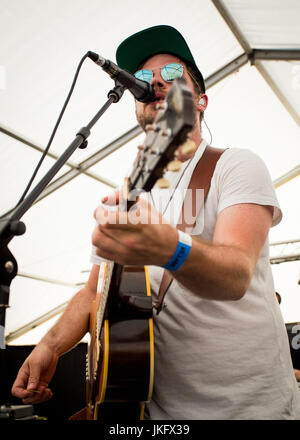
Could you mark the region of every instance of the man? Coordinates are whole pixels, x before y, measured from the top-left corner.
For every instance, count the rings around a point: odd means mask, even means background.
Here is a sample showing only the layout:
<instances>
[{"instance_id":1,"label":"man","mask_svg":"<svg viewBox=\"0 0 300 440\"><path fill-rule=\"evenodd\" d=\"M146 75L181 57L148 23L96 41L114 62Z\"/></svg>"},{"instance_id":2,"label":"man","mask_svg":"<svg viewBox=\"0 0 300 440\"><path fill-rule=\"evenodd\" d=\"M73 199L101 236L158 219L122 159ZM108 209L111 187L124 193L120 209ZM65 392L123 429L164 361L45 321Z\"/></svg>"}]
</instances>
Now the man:
<instances>
[{"instance_id":1,"label":"man","mask_svg":"<svg viewBox=\"0 0 300 440\"><path fill-rule=\"evenodd\" d=\"M298 391L293 373L285 329L276 300L269 261L267 236L270 227L280 222L281 214L268 172L260 159L250 151L238 149L227 149L218 160L204 208L191 234L179 233L171 217L178 219L182 207L175 204L176 192L188 187L193 172L207 145L201 134L201 114L208 104L203 78L185 41L179 32L168 26L156 26L131 36L120 45L117 51L117 64L139 77L146 76L154 89L158 101L163 101L172 85L166 71L174 64L192 91L196 118L190 138L198 148L194 154L180 151L178 157L184 162L180 173L171 175L171 193L162 195L162 203L157 198L157 191L152 199L152 206L142 197L136 204L142 220L148 216L150 210L155 221L150 224L142 221L134 226L130 221L130 214L122 212L107 212L105 205L97 208L94 214L98 224L93 233L94 264L87 284L71 301L62 317L41 341L25 361L18 374L12 392L26 403L33 403L49 399L52 394L48 386L60 355L75 345L87 332L89 310L96 291L99 257L115 261L121 264L144 264L149 266L150 278L154 294L158 294L165 266L172 273L173 279L165 298L166 306L159 315L154 314L155 336L155 373L153 397L146 411L146 417L153 419L293 419L299 416ZM154 103L136 103L136 114L139 124L144 128L153 121L157 111ZM187 252L176 267L172 266L175 253L182 241L186 240ZM163 206L160 213L154 206ZM109 196L102 201L109 203Z\"/></svg>"}]
</instances>

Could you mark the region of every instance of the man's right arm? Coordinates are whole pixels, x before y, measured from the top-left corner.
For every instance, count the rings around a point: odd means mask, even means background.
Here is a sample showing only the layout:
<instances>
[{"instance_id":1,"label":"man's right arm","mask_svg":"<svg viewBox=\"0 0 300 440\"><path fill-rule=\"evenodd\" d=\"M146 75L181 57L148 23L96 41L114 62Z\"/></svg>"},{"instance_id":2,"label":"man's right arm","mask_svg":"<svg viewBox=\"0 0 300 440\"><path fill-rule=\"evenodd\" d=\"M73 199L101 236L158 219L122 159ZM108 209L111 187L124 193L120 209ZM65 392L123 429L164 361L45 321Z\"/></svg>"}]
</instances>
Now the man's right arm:
<instances>
[{"instance_id":1,"label":"man's right arm","mask_svg":"<svg viewBox=\"0 0 300 440\"><path fill-rule=\"evenodd\" d=\"M58 321L45 336L42 340L45 343L55 351L58 356L62 355L72 348L81 340L88 330L89 314L92 302L95 298L97 286L99 270L99 266L95 265L92 268L88 281L84 287L71 299L62 316Z\"/></svg>"},{"instance_id":2,"label":"man's right arm","mask_svg":"<svg viewBox=\"0 0 300 440\"><path fill-rule=\"evenodd\" d=\"M20 369L12 388L13 395L22 399L24 403L36 403L47 400L53 395L48 385L55 371L58 360L60 356L70 350L81 340L88 330L90 308L96 294L99 270L99 266L93 265L87 284L72 298L60 319L58 321L42 339L25 361Z\"/></svg>"}]
</instances>

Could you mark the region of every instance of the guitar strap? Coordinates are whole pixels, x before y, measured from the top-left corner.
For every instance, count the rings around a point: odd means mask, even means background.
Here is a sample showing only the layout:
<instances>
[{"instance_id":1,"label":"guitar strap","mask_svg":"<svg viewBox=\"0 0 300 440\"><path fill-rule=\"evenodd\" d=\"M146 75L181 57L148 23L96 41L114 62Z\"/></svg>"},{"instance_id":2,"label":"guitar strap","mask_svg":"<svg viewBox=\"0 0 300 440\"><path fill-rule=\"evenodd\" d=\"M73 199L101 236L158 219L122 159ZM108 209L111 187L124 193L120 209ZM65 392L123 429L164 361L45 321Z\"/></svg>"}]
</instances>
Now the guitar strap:
<instances>
[{"instance_id":1,"label":"guitar strap","mask_svg":"<svg viewBox=\"0 0 300 440\"><path fill-rule=\"evenodd\" d=\"M189 183L188 189L193 191L188 191L183 203L180 220L176 227L180 230L184 231L188 228L194 227L196 220L195 220L192 226L186 222L186 215L183 214L188 210L185 207L188 202L190 208L193 209L197 206L196 201L196 189L203 189L204 193L202 199L202 204L198 210L198 215L206 200L210 186L212 177L217 163L222 154L226 150L207 146L203 154L197 164L194 170ZM165 269L162 277L157 300L154 306L157 310L157 314L161 311L165 295L169 288L173 280L172 274L167 270ZM192 201L186 199L192 195ZM199 200L198 203L199 208Z\"/></svg>"}]
</instances>

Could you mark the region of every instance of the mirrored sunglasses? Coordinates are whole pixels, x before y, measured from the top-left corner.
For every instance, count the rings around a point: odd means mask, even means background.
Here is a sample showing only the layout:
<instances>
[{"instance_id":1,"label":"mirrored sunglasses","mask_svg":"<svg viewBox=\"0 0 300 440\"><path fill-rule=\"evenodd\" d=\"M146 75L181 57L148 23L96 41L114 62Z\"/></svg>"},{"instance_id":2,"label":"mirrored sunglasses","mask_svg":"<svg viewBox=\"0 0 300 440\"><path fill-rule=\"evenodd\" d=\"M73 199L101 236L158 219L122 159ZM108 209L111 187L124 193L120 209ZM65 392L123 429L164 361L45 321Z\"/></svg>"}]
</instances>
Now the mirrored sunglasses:
<instances>
[{"instance_id":1,"label":"mirrored sunglasses","mask_svg":"<svg viewBox=\"0 0 300 440\"><path fill-rule=\"evenodd\" d=\"M183 67L181 64L177 63L170 63L168 64L167 64L161 68L161 76L164 80L168 82L172 81L177 78L181 78L183 74ZM141 69L134 74L134 76L138 79L151 83L153 77L153 73L151 70L147 69Z\"/></svg>"}]
</instances>

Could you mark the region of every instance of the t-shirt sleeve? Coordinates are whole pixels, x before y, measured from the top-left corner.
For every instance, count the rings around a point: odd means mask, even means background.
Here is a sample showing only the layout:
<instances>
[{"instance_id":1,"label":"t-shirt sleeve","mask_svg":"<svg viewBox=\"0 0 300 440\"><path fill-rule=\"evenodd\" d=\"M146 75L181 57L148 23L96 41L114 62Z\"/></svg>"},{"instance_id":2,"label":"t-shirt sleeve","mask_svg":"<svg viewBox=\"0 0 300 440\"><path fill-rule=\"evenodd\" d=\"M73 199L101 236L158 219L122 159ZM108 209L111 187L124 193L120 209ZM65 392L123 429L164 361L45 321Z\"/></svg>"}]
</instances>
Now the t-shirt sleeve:
<instances>
[{"instance_id":1,"label":"t-shirt sleeve","mask_svg":"<svg viewBox=\"0 0 300 440\"><path fill-rule=\"evenodd\" d=\"M282 218L282 214L268 169L262 159L257 155L251 151L246 149L242 149L232 148L224 152L218 162L216 169L216 176L218 192L218 213L229 206L242 203L251 203L272 206L274 206L272 226L278 225Z\"/></svg>"}]
</instances>

